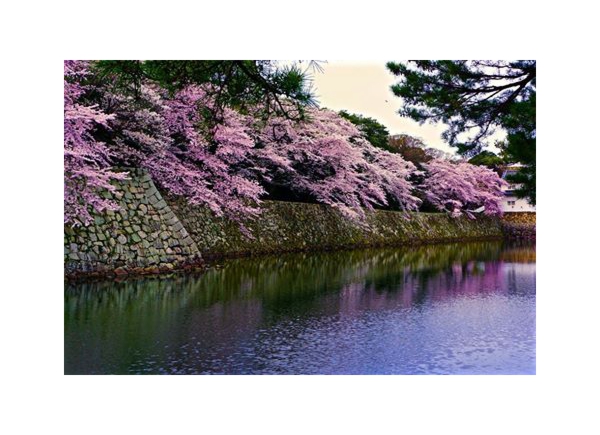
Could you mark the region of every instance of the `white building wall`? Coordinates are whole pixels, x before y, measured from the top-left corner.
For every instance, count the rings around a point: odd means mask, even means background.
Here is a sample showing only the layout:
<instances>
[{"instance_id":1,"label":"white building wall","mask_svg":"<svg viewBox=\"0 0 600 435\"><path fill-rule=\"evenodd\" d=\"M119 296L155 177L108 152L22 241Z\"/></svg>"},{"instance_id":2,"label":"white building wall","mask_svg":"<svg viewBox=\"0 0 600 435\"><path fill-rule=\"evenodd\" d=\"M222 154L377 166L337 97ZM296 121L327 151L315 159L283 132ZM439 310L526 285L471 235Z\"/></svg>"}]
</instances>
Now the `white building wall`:
<instances>
[{"instance_id":1,"label":"white building wall","mask_svg":"<svg viewBox=\"0 0 600 435\"><path fill-rule=\"evenodd\" d=\"M527 199L520 199L515 196L512 191L522 186L520 185L511 183L501 189L506 193L501 203L502 212L536 212L536 208L528 203ZM519 164L514 164L506 168L501 177L506 181L507 173L517 171L523 166Z\"/></svg>"},{"instance_id":2,"label":"white building wall","mask_svg":"<svg viewBox=\"0 0 600 435\"><path fill-rule=\"evenodd\" d=\"M530 205L526 199L519 199L513 196L505 196L502 200L501 205L502 211L506 213L507 212L535 212L536 210L535 206Z\"/></svg>"}]
</instances>

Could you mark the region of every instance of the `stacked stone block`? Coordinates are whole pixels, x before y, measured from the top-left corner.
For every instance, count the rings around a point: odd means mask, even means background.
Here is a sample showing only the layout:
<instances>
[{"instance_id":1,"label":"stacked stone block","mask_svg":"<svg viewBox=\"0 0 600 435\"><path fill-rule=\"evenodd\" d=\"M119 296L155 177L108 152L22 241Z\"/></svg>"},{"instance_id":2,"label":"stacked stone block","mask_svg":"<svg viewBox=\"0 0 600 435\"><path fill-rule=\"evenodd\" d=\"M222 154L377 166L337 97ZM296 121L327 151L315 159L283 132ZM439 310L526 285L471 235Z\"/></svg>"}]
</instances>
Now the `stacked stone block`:
<instances>
[{"instance_id":1,"label":"stacked stone block","mask_svg":"<svg viewBox=\"0 0 600 435\"><path fill-rule=\"evenodd\" d=\"M502 229L505 238L514 239L527 239L536 240L536 212L508 212L503 215L502 220Z\"/></svg>"},{"instance_id":2,"label":"stacked stone block","mask_svg":"<svg viewBox=\"0 0 600 435\"><path fill-rule=\"evenodd\" d=\"M105 197L116 201L120 208L118 211L107 211L94 217L94 222L88 225L69 226L65 225L64 249L65 275L92 274L114 274L119 275L132 273L139 274L165 271L201 262L201 258L197 246L147 174L139 170L130 170L128 180L116 182L117 191L113 193L105 192Z\"/></svg>"},{"instance_id":3,"label":"stacked stone block","mask_svg":"<svg viewBox=\"0 0 600 435\"><path fill-rule=\"evenodd\" d=\"M521 224L527 224L535 226L536 222L536 212L505 212L502 218L503 222L509 222Z\"/></svg>"},{"instance_id":4,"label":"stacked stone block","mask_svg":"<svg viewBox=\"0 0 600 435\"><path fill-rule=\"evenodd\" d=\"M268 201L262 203L260 216L253 220L248 220L243 223L251 231L252 237L245 236L238 224L224 218L217 218L206 208L192 205L180 198L168 198L169 203L195 241L203 257L221 257L297 251L326 250L375 246L388 246L451 241L502 238L499 219L482 216L475 220L464 218L455 219L441 213L407 213L378 210L367 213L366 220L362 223L350 220L332 207L316 204Z\"/></svg>"},{"instance_id":5,"label":"stacked stone block","mask_svg":"<svg viewBox=\"0 0 600 435\"><path fill-rule=\"evenodd\" d=\"M117 191L113 194L106 192L105 197L115 199L121 209L117 211L108 211L96 216L91 225L65 226L64 250L65 272L67 277L82 275L114 275L154 273L201 265L203 257L222 257L285 252L402 245L420 243L499 238L503 236L499 219L480 217L475 221L465 218L453 219L442 213L406 213L380 210L369 212L362 223L350 220L332 207L316 204L264 201L259 218L243 222L252 235L247 236L236 222L215 216L205 207L190 204L183 198L163 197L147 174L138 170L131 170L129 180L116 183Z\"/></svg>"}]
</instances>

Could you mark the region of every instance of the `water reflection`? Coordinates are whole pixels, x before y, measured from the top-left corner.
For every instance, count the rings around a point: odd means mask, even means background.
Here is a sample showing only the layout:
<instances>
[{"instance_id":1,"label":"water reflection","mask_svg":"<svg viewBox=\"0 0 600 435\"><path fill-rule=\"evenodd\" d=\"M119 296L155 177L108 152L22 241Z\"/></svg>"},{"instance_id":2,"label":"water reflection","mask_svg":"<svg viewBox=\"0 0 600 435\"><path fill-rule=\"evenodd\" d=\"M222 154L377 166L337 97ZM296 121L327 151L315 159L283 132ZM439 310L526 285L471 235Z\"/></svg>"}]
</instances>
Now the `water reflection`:
<instances>
[{"instance_id":1,"label":"water reflection","mask_svg":"<svg viewBox=\"0 0 600 435\"><path fill-rule=\"evenodd\" d=\"M435 245L398 249L382 249L314 254L292 254L266 258L229 260L219 267L195 276L178 276L167 279L153 278L117 283L111 281L68 285L65 292L65 373L72 373L423 373L531 373L535 371L535 247L530 245L506 246L499 242Z\"/></svg>"}]
</instances>

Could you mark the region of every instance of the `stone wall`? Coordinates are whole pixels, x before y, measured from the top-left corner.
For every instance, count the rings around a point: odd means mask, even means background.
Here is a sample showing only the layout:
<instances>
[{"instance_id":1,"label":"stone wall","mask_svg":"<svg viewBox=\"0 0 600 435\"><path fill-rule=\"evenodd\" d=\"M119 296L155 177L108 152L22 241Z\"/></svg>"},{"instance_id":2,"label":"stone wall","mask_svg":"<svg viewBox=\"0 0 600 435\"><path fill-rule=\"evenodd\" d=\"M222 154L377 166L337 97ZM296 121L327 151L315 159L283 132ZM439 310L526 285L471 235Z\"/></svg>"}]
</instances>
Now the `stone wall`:
<instances>
[{"instance_id":1,"label":"stone wall","mask_svg":"<svg viewBox=\"0 0 600 435\"><path fill-rule=\"evenodd\" d=\"M536 240L536 225L511 222L503 222L502 225L503 236L508 239L531 240Z\"/></svg>"},{"instance_id":2,"label":"stone wall","mask_svg":"<svg viewBox=\"0 0 600 435\"><path fill-rule=\"evenodd\" d=\"M536 212L506 212L502 218L502 230L505 238L514 239L521 239L536 240Z\"/></svg>"},{"instance_id":3,"label":"stone wall","mask_svg":"<svg viewBox=\"0 0 600 435\"><path fill-rule=\"evenodd\" d=\"M183 265L198 262L201 258L197 246L147 174L135 170L130 172L130 179L116 183L117 189L115 193L105 193L106 197L116 200L120 207L120 211L109 211L96 216L92 225L71 227L65 224L64 233L64 247L65 275L70 276L82 274L120 274L135 273L140 274L167 271Z\"/></svg>"},{"instance_id":4,"label":"stone wall","mask_svg":"<svg viewBox=\"0 0 600 435\"><path fill-rule=\"evenodd\" d=\"M505 212L502 218L504 222L509 222L523 224L531 224L536 225L536 212Z\"/></svg>"},{"instance_id":5,"label":"stone wall","mask_svg":"<svg viewBox=\"0 0 600 435\"><path fill-rule=\"evenodd\" d=\"M116 194L107 194L119 203L121 210L98 215L90 226L65 227L64 236L65 276L70 277L80 275L109 275L154 273L201 265L203 258L310 250L322 250L374 246L388 246L421 243L498 238L503 237L499 219L481 217L474 221L466 218L453 219L444 214L413 213L407 215L401 212L383 211L369 212L365 223L360 224L346 218L331 207L316 204L264 201L262 214L256 219L245 223L253 237L245 236L237 223L215 216L206 208L189 204L181 198L163 197L147 174L133 170L130 180L116 183Z\"/></svg>"},{"instance_id":6,"label":"stone wall","mask_svg":"<svg viewBox=\"0 0 600 435\"><path fill-rule=\"evenodd\" d=\"M253 238L246 237L235 223L221 218L215 218L208 209L192 206L180 199L170 199L169 203L191 235L204 257L241 255L309 250L323 250L356 247L402 245L406 244L479 239L498 238L502 236L499 220L482 217L476 220L470 220L466 218L453 219L444 214L414 213L406 215L400 212L384 211L375 211L368 214L366 225L361 225L346 218L334 209L325 205L287 202L264 201L260 217L245 224L252 234Z\"/></svg>"}]
</instances>

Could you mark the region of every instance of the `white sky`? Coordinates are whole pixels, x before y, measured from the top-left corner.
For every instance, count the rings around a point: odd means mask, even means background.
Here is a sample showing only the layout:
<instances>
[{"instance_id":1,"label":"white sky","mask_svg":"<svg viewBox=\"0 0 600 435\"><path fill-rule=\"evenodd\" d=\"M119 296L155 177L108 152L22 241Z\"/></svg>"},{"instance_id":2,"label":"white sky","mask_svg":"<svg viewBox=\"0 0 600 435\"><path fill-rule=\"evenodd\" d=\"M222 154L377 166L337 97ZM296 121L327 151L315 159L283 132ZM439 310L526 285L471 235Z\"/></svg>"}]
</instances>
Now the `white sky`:
<instances>
[{"instance_id":1,"label":"white sky","mask_svg":"<svg viewBox=\"0 0 600 435\"><path fill-rule=\"evenodd\" d=\"M391 135L403 133L422 138L427 145L440 149L446 152L455 153L455 149L447 145L441 138L441 134L444 130L444 124L440 123L433 125L428 123L421 125L410 119L401 117L397 112L401 105L401 99L393 95L389 87L398 79L385 68L386 60L380 61L329 61L320 64L324 68L324 73L314 72L314 88L320 106L337 111L344 109L351 113L355 113L374 118L387 127Z\"/></svg>"}]
</instances>

